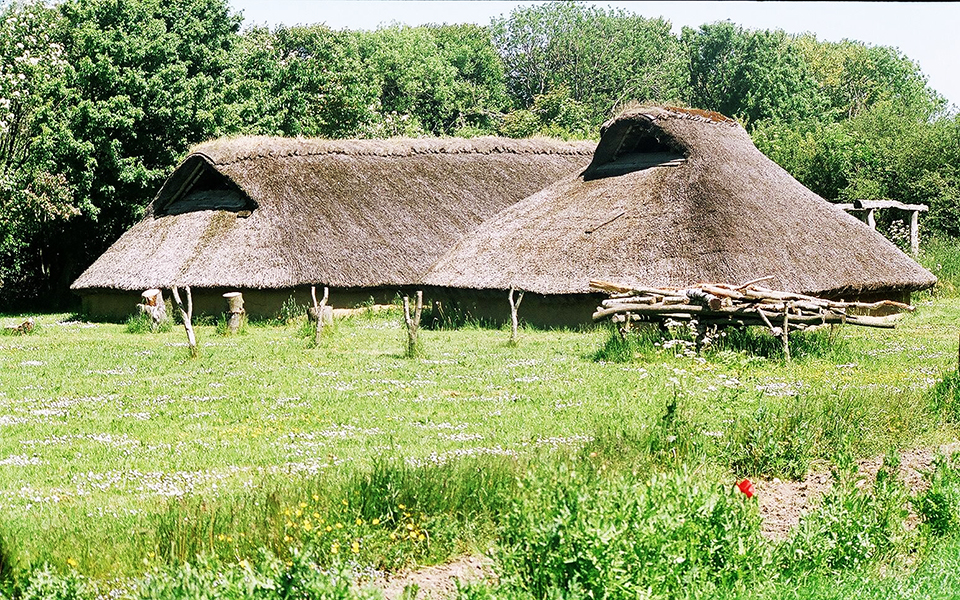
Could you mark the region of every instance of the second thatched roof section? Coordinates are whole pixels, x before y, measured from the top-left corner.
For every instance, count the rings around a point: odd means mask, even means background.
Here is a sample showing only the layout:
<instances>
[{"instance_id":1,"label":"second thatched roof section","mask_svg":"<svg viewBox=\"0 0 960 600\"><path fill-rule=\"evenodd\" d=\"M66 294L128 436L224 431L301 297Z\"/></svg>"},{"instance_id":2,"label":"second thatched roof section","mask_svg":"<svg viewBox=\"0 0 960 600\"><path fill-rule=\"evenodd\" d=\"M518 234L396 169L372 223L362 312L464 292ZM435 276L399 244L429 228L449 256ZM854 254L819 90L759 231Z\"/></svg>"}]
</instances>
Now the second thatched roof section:
<instances>
[{"instance_id":1,"label":"second thatched roof section","mask_svg":"<svg viewBox=\"0 0 960 600\"><path fill-rule=\"evenodd\" d=\"M462 236L499 211L564 176L585 168L595 147L593 143L489 138L424 140L419 139L334 141L258 137L219 140L198 145L165 183L142 221L129 230L71 286L78 291L101 289L133 290L178 285L205 287L280 288L315 283L338 287L368 287L417 284L430 266Z\"/></svg>"},{"instance_id":2,"label":"second thatched roof section","mask_svg":"<svg viewBox=\"0 0 960 600\"><path fill-rule=\"evenodd\" d=\"M740 125L719 114L687 109L641 107L628 110L606 124L592 163L584 173L571 176L502 211L456 245L429 271L425 282L436 286L479 289L522 289L543 294L587 293L591 278L653 286L685 286L703 282L743 283L759 277L774 276L767 286L785 291L849 297L878 292L902 292L930 287L937 279L876 232L812 192L760 152Z\"/></svg>"}]
</instances>

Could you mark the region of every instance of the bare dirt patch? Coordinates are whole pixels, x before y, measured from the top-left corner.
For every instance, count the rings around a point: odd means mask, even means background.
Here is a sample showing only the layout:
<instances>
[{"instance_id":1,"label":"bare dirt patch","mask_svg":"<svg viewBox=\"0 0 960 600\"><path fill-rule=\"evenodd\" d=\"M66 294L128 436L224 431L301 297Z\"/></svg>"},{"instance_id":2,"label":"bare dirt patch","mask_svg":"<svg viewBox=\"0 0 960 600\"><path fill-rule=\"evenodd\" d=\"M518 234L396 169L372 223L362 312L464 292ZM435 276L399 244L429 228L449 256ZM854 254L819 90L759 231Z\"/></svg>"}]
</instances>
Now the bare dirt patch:
<instances>
[{"instance_id":1,"label":"bare dirt patch","mask_svg":"<svg viewBox=\"0 0 960 600\"><path fill-rule=\"evenodd\" d=\"M762 533L770 539L784 539L787 534L830 488L833 479L829 472L818 471L810 473L801 481L759 481L755 483L756 495L763 520ZM926 484L922 473L929 470L937 453L937 449L921 448L900 452L901 462L898 476L910 491L922 490ZM862 485L872 482L883 462L883 456L857 461ZM945 453L951 453L960 450L960 443L952 443L939 448Z\"/></svg>"},{"instance_id":2,"label":"bare dirt patch","mask_svg":"<svg viewBox=\"0 0 960 600\"><path fill-rule=\"evenodd\" d=\"M373 585L381 589L387 600L398 600L406 587L414 585L418 587L416 598L436 600L452 596L456 590L458 581L462 583L485 580L495 582L495 576L492 570L492 561L486 556L464 556L450 563L423 568L418 570L394 574L383 580L373 582Z\"/></svg>"}]
</instances>

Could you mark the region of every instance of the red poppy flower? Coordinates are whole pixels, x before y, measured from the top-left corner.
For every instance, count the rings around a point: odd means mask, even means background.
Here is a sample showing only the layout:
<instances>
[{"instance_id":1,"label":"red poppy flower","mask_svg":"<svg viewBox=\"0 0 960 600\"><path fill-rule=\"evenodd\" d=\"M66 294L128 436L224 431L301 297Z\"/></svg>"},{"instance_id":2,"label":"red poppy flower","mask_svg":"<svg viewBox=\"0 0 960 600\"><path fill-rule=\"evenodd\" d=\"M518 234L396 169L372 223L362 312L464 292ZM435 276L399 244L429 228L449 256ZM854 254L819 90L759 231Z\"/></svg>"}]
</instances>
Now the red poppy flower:
<instances>
[{"instance_id":1,"label":"red poppy flower","mask_svg":"<svg viewBox=\"0 0 960 600\"><path fill-rule=\"evenodd\" d=\"M748 479L744 479L736 485L742 493L746 495L749 500L754 494L754 488L752 482Z\"/></svg>"}]
</instances>

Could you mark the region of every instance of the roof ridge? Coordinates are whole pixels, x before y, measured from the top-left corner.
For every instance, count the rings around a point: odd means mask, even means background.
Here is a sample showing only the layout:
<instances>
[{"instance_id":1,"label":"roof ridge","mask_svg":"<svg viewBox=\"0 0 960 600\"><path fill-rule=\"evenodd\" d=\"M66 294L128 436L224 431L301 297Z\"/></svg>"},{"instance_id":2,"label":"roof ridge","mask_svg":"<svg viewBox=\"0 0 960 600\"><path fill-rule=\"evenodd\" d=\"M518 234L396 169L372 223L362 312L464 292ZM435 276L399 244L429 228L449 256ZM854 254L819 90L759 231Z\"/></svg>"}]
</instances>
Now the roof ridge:
<instances>
[{"instance_id":1,"label":"roof ridge","mask_svg":"<svg viewBox=\"0 0 960 600\"><path fill-rule=\"evenodd\" d=\"M387 143L396 144L398 140L329 140L314 138L300 138L307 144L320 144L319 148L306 150L300 147L292 147L262 151L252 148L247 152L231 152L228 145L221 151L212 150L206 145L218 143L213 141L197 145L190 154L202 155L215 165L226 166L243 162L271 158L309 157L339 155L344 156L393 157L445 154L486 155L502 154L525 155L551 155L588 156L593 154L596 142L589 140L568 141L545 139L546 147L531 147L534 140L491 137L472 138L489 141L492 145L487 148L470 143L471 138L423 138L426 143L418 146L416 138L410 139L410 144L392 148L377 145ZM298 138L265 137L260 139L280 140L280 144L289 144ZM362 142L361 147L352 149L342 147L351 142ZM235 138L253 140L258 138ZM228 157L215 157L224 154Z\"/></svg>"}]
</instances>

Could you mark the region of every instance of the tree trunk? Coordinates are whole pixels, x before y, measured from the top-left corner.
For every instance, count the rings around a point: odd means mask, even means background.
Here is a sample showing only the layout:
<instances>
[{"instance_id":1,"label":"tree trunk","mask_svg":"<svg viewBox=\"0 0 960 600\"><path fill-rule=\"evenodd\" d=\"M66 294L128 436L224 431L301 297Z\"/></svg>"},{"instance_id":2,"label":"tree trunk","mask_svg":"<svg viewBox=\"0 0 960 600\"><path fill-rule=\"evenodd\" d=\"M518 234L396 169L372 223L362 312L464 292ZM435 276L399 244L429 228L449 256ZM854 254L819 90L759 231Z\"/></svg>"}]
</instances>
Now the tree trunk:
<instances>
[{"instance_id":1,"label":"tree trunk","mask_svg":"<svg viewBox=\"0 0 960 600\"><path fill-rule=\"evenodd\" d=\"M227 332L230 336L238 332L242 322L242 318L245 313L242 294L241 292L229 292L222 295L227 300L227 312L228 316L227 321Z\"/></svg>"},{"instance_id":2,"label":"tree trunk","mask_svg":"<svg viewBox=\"0 0 960 600\"><path fill-rule=\"evenodd\" d=\"M326 305L329 295L329 288L325 286L323 296L318 304L315 286L311 286L311 295L313 303L312 308L308 310L308 319L315 323L314 344L319 344L321 334L326 320L332 321L332 308L329 312L330 316L328 320L327 316L327 309Z\"/></svg>"},{"instance_id":3,"label":"tree trunk","mask_svg":"<svg viewBox=\"0 0 960 600\"><path fill-rule=\"evenodd\" d=\"M520 289L518 297L514 301L515 288L511 287L508 297L511 311L511 320L512 330L510 341L511 344L516 345L518 342L518 311L524 295L524 291Z\"/></svg>"},{"instance_id":4,"label":"tree trunk","mask_svg":"<svg viewBox=\"0 0 960 600\"><path fill-rule=\"evenodd\" d=\"M423 291L417 291L416 302L414 311L411 315L409 297L404 296L403 303L404 317L408 335L406 356L413 357L417 355L419 350L418 336L418 332L421 316L423 300Z\"/></svg>"},{"instance_id":5,"label":"tree trunk","mask_svg":"<svg viewBox=\"0 0 960 600\"><path fill-rule=\"evenodd\" d=\"M199 355L195 334L192 325L192 317L193 307L191 290L189 286L185 286L185 290L187 298L187 303L186 308L181 300L177 286L173 286L171 290L174 300L181 315L186 333L190 350L191 356L195 358Z\"/></svg>"}]
</instances>

